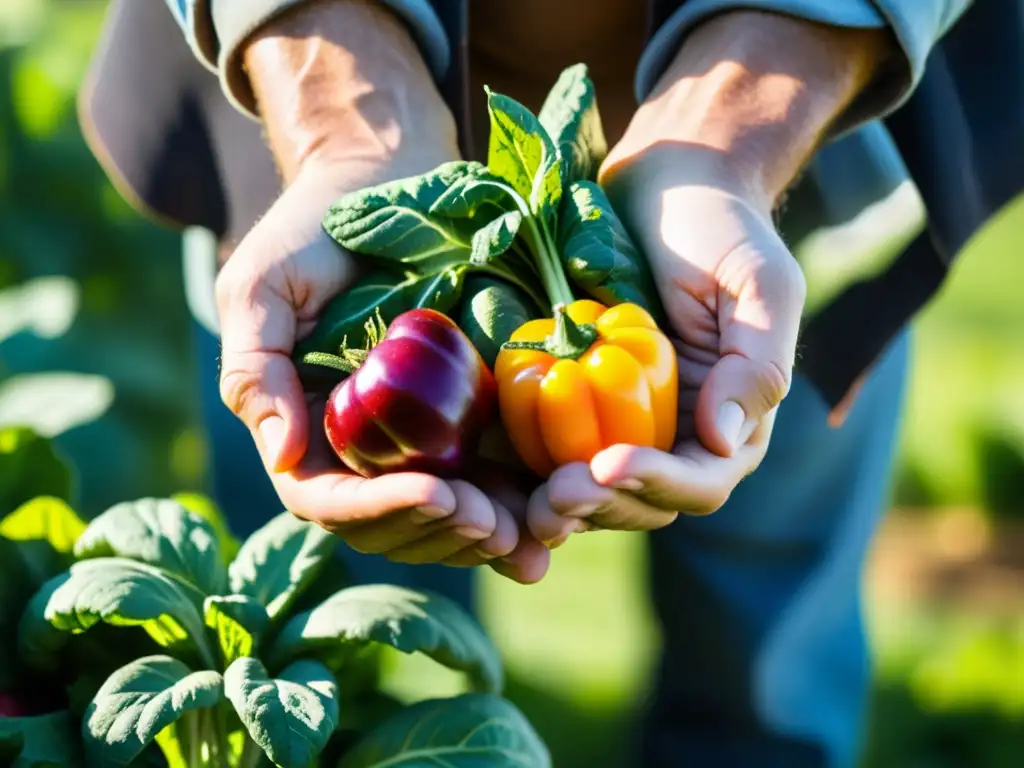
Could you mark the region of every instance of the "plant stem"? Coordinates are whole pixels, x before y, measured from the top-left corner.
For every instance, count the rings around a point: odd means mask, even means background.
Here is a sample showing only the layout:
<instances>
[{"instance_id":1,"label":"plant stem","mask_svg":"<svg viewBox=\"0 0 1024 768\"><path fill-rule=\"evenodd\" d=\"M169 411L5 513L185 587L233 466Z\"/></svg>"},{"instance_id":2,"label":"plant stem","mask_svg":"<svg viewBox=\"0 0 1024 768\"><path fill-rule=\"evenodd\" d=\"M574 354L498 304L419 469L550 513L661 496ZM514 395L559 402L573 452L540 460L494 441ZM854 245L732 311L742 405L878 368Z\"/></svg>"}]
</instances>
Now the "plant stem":
<instances>
[{"instance_id":1,"label":"plant stem","mask_svg":"<svg viewBox=\"0 0 1024 768\"><path fill-rule=\"evenodd\" d=\"M532 252L530 260L537 270L539 277L551 306L571 303L575 298L566 278L553 240L542 218L532 210L523 198L511 189L507 189L523 216L523 223L527 226L523 236ZM543 310L550 308L542 305Z\"/></svg>"},{"instance_id":2,"label":"plant stem","mask_svg":"<svg viewBox=\"0 0 1024 768\"><path fill-rule=\"evenodd\" d=\"M555 251L548 243L546 239L546 232L542 223L539 227L537 221L532 215L525 219L528 229L526 239L533 252L535 262L540 273L540 278L552 306L559 304L572 303L574 297L562 270Z\"/></svg>"}]
</instances>

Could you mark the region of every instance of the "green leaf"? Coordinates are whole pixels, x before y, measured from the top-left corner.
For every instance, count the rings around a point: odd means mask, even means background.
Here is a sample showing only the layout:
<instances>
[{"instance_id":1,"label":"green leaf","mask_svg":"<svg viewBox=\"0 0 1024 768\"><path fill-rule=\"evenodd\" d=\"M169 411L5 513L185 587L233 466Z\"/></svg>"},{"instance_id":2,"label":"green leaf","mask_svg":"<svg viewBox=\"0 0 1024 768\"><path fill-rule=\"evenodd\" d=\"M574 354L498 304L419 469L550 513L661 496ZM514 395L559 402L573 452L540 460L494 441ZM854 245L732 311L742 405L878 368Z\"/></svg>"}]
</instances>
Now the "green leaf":
<instances>
[{"instance_id":1,"label":"green leaf","mask_svg":"<svg viewBox=\"0 0 1024 768\"><path fill-rule=\"evenodd\" d=\"M500 216L474 233L472 240L471 262L476 265L485 265L506 252L512 245L517 235L523 219L522 214L518 211L511 211Z\"/></svg>"},{"instance_id":2,"label":"green leaf","mask_svg":"<svg viewBox=\"0 0 1024 768\"><path fill-rule=\"evenodd\" d=\"M56 655L72 634L82 633L101 622L114 626L141 626L161 646L180 652L198 649L205 662L214 667L215 658L206 640L201 611L203 595L194 588L153 566L123 558L100 558L74 563L68 571L48 581L32 598L22 618L19 629L19 644L23 658L34 667L44 670L52 670L56 663Z\"/></svg>"},{"instance_id":3,"label":"green leaf","mask_svg":"<svg viewBox=\"0 0 1024 768\"><path fill-rule=\"evenodd\" d=\"M339 768L419 768L427 766L443 766L449 768L548 768L551 764L551 755L530 724L518 709L502 698L487 694L467 694L451 698L424 701L405 709L373 730L346 755Z\"/></svg>"},{"instance_id":4,"label":"green leaf","mask_svg":"<svg viewBox=\"0 0 1024 768\"><path fill-rule=\"evenodd\" d=\"M417 592L393 585L361 585L342 590L312 610L295 616L282 628L268 655L273 664L282 664L297 657L314 655L328 663L345 658L346 654L367 644L376 643L392 647L404 653L420 652L449 668L467 673L476 690L499 691L502 685L502 668L497 650L478 624L457 604L443 596Z\"/></svg>"},{"instance_id":5,"label":"green leaf","mask_svg":"<svg viewBox=\"0 0 1024 768\"><path fill-rule=\"evenodd\" d=\"M269 626L270 621L265 608L250 597L242 595L209 596L204 603L204 619L207 626L213 629L217 636L225 665L229 665L238 658L252 655L261 637Z\"/></svg>"},{"instance_id":6,"label":"green leaf","mask_svg":"<svg viewBox=\"0 0 1024 768\"><path fill-rule=\"evenodd\" d=\"M478 174L483 167L478 163L459 161L442 165L429 173L354 192L342 197L328 209L323 224L329 235L347 250L385 260L422 274L430 274L466 260L469 256L471 230L463 221L429 213L435 202L458 180Z\"/></svg>"},{"instance_id":7,"label":"green leaf","mask_svg":"<svg viewBox=\"0 0 1024 768\"><path fill-rule=\"evenodd\" d=\"M364 277L332 300L325 309L312 333L298 346L298 357L313 351L336 353L346 340L350 348L362 349L367 343L365 324L379 310L386 325L405 311L417 308L429 308L446 313L457 303L461 293L465 271L465 267L453 267L430 275L422 276L404 276L380 269Z\"/></svg>"},{"instance_id":8,"label":"green leaf","mask_svg":"<svg viewBox=\"0 0 1024 768\"><path fill-rule=\"evenodd\" d=\"M225 691L249 734L275 764L287 768L307 768L322 750L335 730L338 720L338 688L330 670L317 662L305 660L290 665L275 678L271 679L261 662L253 658L240 658L228 668L224 676Z\"/></svg>"},{"instance_id":9,"label":"green leaf","mask_svg":"<svg viewBox=\"0 0 1024 768\"><path fill-rule=\"evenodd\" d=\"M218 541L221 560L226 566L234 559L240 546L240 542L232 533L222 513L213 500L204 494L188 492L173 494L172 499L190 511L206 520L213 527Z\"/></svg>"},{"instance_id":10,"label":"green leaf","mask_svg":"<svg viewBox=\"0 0 1024 768\"><path fill-rule=\"evenodd\" d=\"M72 471L68 463L58 452L52 442L30 429L21 427L8 427L0 429L0 517L36 496L50 496L70 501L72 493Z\"/></svg>"},{"instance_id":11,"label":"green leaf","mask_svg":"<svg viewBox=\"0 0 1024 768\"><path fill-rule=\"evenodd\" d=\"M154 741L159 733L190 711L215 707L223 698L223 680L220 674L211 670L193 672L182 662L167 656L150 656L130 663L112 675L97 692L83 722L82 733L90 766L101 768L128 765Z\"/></svg>"},{"instance_id":12,"label":"green leaf","mask_svg":"<svg viewBox=\"0 0 1024 768\"><path fill-rule=\"evenodd\" d=\"M30 594L48 580L71 564L74 544L85 528L85 524L71 508L61 499L49 497L38 497L23 504L0 522L0 536L14 543L12 556L17 557L24 566L22 577Z\"/></svg>"},{"instance_id":13,"label":"green leaf","mask_svg":"<svg viewBox=\"0 0 1024 768\"><path fill-rule=\"evenodd\" d=\"M563 201L559 217L559 251L567 274L574 283L597 300L609 306L625 302L632 302L646 309L659 321L665 315L646 261L633 242L602 189L595 182L581 181L573 184Z\"/></svg>"},{"instance_id":14,"label":"green leaf","mask_svg":"<svg viewBox=\"0 0 1024 768\"><path fill-rule=\"evenodd\" d=\"M75 555L81 559L120 557L137 560L162 569L187 581L205 594L219 594L225 591L227 583L226 569L221 561L216 533L208 522L171 499L146 498L115 505L93 520L75 545Z\"/></svg>"},{"instance_id":15,"label":"green leaf","mask_svg":"<svg viewBox=\"0 0 1024 768\"><path fill-rule=\"evenodd\" d=\"M338 539L316 525L300 520L289 512L284 512L270 521L243 543L238 555L229 568L230 592L251 597L266 607L269 618L273 620L281 616L317 575L335 551Z\"/></svg>"},{"instance_id":16,"label":"green leaf","mask_svg":"<svg viewBox=\"0 0 1024 768\"><path fill-rule=\"evenodd\" d=\"M479 220L489 220L509 211L520 210L518 200L521 199L525 205L526 198L520 197L508 183L482 165L481 170L465 177L456 182L434 202L429 211L431 215Z\"/></svg>"},{"instance_id":17,"label":"green leaf","mask_svg":"<svg viewBox=\"0 0 1024 768\"><path fill-rule=\"evenodd\" d=\"M64 275L51 275L30 280L20 285L8 287L0 292L0 343L20 332L28 331L45 340L58 338L69 330L80 305L81 289L73 279Z\"/></svg>"},{"instance_id":18,"label":"green leaf","mask_svg":"<svg viewBox=\"0 0 1024 768\"><path fill-rule=\"evenodd\" d=\"M0 764L12 768L78 768L85 766L77 724L70 712L61 711L40 716L12 718L0 718Z\"/></svg>"},{"instance_id":19,"label":"green leaf","mask_svg":"<svg viewBox=\"0 0 1024 768\"><path fill-rule=\"evenodd\" d=\"M85 529L86 525L64 500L53 497L39 497L22 505L12 513L0 521L0 535L15 541L28 541L39 540L47 542L55 552L65 555L71 553L77 540Z\"/></svg>"},{"instance_id":20,"label":"green leaf","mask_svg":"<svg viewBox=\"0 0 1024 768\"><path fill-rule=\"evenodd\" d=\"M563 184L581 180L594 180L600 166L607 154L608 148L597 103L596 92L585 64L577 64L563 70L540 110L539 121L549 134L558 148L563 162Z\"/></svg>"},{"instance_id":21,"label":"green leaf","mask_svg":"<svg viewBox=\"0 0 1024 768\"><path fill-rule=\"evenodd\" d=\"M488 158L488 166L491 171L506 181L527 203L531 212L540 217L550 226L553 222L562 193L561 164L559 154L551 138L535 116L524 106L513 99L487 89L491 128Z\"/></svg>"},{"instance_id":22,"label":"green leaf","mask_svg":"<svg viewBox=\"0 0 1024 768\"><path fill-rule=\"evenodd\" d=\"M501 347L522 324L539 316L538 311L524 293L506 281L481 275L475 275L467 279L464 291L464 298L457 316L457 323L478 350L489 368L493 368L498 353Z\"/></svg>"},{"instance_id":23,"label":"green leaf","mask_svg":"<svg viewBox=\"0 0 1024 768\"><path fill-rule=\"evenodd\" d=\"M115 395L113 383L107 378L100 375L61 371L48 371L40 373L28 373L10 377L0 384L0 426L26 426L47 437L55 437L79 426L99 419L112 405Z\"/></svg>"}]
</instances>

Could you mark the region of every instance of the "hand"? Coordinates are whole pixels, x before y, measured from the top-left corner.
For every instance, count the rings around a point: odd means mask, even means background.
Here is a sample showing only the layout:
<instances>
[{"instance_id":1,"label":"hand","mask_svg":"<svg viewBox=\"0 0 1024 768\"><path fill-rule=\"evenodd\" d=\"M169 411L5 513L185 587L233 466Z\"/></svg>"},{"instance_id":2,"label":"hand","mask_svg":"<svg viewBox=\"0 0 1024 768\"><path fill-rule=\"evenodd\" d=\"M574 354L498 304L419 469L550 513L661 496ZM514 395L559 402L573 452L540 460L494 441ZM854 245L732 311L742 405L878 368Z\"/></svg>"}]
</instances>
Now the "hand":
<instances>
[{"instance_id":1,"label":"hand","mask_svg":"<svg viewBox=\"0 0 1024 768\"><path fill-rule=\"evenodd\" d=\"M446 482L425 474L401 473L368 480L339 468L323 433L323 402L309 399L303 392L290 354L297 339L311 330L325 303L346 286L355 274L354 261L338 249L319 225L321 214L356 174L341 168L308 164L232 255L218 277L217 288L223 351L221 387L223 401L251 430L265 466L285 507L301 518L314 522L335 533L357 551L381 554L394 561L408 563L440 562L467 567L496 561L496 570L519 581L535 581L544 575L547 551L527 538L520 542L519 521L525 516L525 497L488 476L488 494L464 481Z\"/></svg>"},{"instance_id":2,"label":"hand","mask_svg":"<svg viewBox=\"0 0 1024 768\"><path fill-rule=\"evenodd\" d=\"M880 31L832 29L770 14L736 12L708 21L694 33L603 166L600 179L651 263L679 350L680 396L678 442L671 453L619 444L600 453L587 465L562 466L532 498L527 518L533 534L556 545L572 533L590 529L651 530L670 524L678 513L701 515L719 510L739 482L758 467L767 450L777 408L789 389L805 292L802 273L772 224L770 212L839 113L869 80L885 49Z\"/></svg>"},{"instance_id":3,"label":"hand","mask_svg":"<svg viewBox=\"0 0 1024 768\"><path fill-rule=\"evenodd\" d=\"M508 482L482 471L479 485L407 472L369 480L340 468L323 433L323 402L305 396L290 356L297 340L311 331L325 304L355 278L356 263L330 240L321 226L322 214L339 195L353 189L419 173L458 156L452 123L424 68L409 63L418 55L404 28L383 9L369 4L306 4L254 39L245 54L273 152L288 184L285 191L233 253L216 280L222 339L221 393L225 404L250 428L265 467L286 509L331 531L359 552L377 553L397 562L470 566L489 563L502 574L525 583L541 579L547 567L548 551L520 531L526 508L526 496ZM417 120L416 131L402 122L403 117Z\"/></svg>"},{"instance_id":4,"label":"hand","mask_svg":"<svg viewBox=\"0 0 1024 768\"><path fill-rule=\"evenodd\" d=\"M597 455L589 465L567 465L554 472L545 488L532 498L528 518L532 532L546 541L560 542L570 532L592 526L622 530L651 530L672 523L677 513L708 514L723 505L734 487L759 465L767 449L776 410L789 388L804 295L803 275L764 211L714 165L700 147L667 146L654 148L630 170L630 179L618 178L615 190L632 198L627 208L651 211L649 225L642 237L675 337L680 379L680 406L676 448L670 453L624 445L613 446Z\"/></svg>"}]
</instances>

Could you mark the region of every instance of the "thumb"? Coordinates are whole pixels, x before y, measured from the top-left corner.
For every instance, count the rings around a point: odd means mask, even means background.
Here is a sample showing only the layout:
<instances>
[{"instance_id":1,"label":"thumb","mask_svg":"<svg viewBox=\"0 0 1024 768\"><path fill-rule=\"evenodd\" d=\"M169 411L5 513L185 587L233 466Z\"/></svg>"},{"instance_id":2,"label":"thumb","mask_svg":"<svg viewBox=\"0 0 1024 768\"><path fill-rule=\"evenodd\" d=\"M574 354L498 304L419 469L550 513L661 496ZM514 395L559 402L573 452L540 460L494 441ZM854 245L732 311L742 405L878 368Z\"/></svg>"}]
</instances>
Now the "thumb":
<instances>
[{"instance_id":1,"label":"thumb","mask_svg":"<svg viewBox=\"0 0 1024 768\"><path fill-rule=\"evenodd\" d=\"M789 391L804 297L804 283L802 273L787 251L782 250L774 260L761 255L752 262L757 265L739 285L722 286L719 299L719 359L710 370L699 391L694 413L697 436L709 451L727 457L748 441L762 420L778 406Z\"/></svg>"},{"instance_id":2,"label":"thumb","mask_svg":"<svg viewBox=\"0 0 1024 768\"><path fill-rule=\"evenodd\" d=\"M294 309L265 285L248 281L249 289L236 282L229 272L230 262L221 274L225 281L218 286L222 340L220 391L223 402L249 428L268 472L286 471L298 463L306 451L309 430L308 411L297 372L290 358L296 321Z\"/></svg>"}]
</instances>

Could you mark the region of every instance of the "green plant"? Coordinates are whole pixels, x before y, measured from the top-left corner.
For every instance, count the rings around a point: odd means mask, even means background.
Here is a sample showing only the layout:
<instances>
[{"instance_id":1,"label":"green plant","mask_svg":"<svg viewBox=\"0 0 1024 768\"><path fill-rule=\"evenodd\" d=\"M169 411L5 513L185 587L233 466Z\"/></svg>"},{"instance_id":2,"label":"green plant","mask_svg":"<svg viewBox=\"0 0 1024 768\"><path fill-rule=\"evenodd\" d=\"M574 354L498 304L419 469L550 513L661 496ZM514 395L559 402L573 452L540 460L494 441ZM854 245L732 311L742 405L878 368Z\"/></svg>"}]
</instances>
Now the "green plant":
<instances>
[{"instance_id":1,"label":"green plant","mask_svg":"<svg viewBox=\"0 0 1024 768\"><path fill-rule=\"evenodd\" d=\"M489 365L500 347L526 318L550 316L555 303L572 303L578 292L610 304L637 303L659 318L664 316L647 265L594 178L607 150L594 87L583 64L564 69L537 116L512 98L486 90L491 127L487 162L451 161L420 175L352 192L333 204L324 216L324 229L344 248L367 258L375 270L327 307L314 330L298 348L299 360L314 352L335 353L347 341L358 349L365 345L363 328L371 313L379 309L386 324L405 310L427 307L458 319Z\"/></svg>"},{"instance_id":2,"label":"green plant","mask_svg":"<svg viewBox=\"0 0 1024 768\"><path fill-rule=\"evenodd\" d=\"M87 690L81 733L87 765L246 766L273 764L287 768L323 765L362 768L475 760L487 765L548 766L548 753L520 712L499 696L503 675L496 650L475 622L448 599L386 585L348 586L321 600L314 588L335 551L335 537L284 512L243 542L229 563L223 553L231 545L212 523L173 500L145 499L115 506L92 521L73 542L74 564L45 583L30 600L19 625L19 656L35 673L75 681L80 697ZM467 676L474 693L402 707L375 689L375 647L422 653ZM105 628L120 637L115 647L97 648L92 633ZM111 656L118 665L106 678L88 673L105 667L94 660Z\"/></svg>"}]
</instances>

